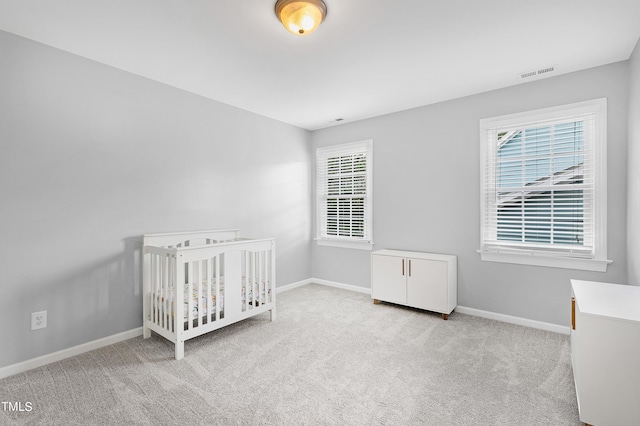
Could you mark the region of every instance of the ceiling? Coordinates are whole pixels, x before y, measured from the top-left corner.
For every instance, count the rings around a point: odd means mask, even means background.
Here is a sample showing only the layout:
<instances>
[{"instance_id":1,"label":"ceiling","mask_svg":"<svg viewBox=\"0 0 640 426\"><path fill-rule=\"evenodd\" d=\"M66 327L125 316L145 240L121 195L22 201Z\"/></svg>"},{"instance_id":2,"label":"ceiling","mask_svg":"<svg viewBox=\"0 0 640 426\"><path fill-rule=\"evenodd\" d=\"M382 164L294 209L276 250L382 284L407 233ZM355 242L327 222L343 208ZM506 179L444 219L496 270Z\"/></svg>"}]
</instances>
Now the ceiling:
<instances>
[{"instance_id":1,"label":"ceiling","mask_svg":"<svg viewBox=\"0 0 640 426\"><path fill-rule=\"evenodd\" d=\"M640 0L388 0L326 0L328 17L316 32L302 38L289 34L274 15L274 0L0 0L0 30L10 32L99 62L265 116L311 130L345 123L526 82L543 77L519 78L523 73L553 66L556 70L543 76L557 75L628 59L640 35Z\"/></svg>"}]
</instances>

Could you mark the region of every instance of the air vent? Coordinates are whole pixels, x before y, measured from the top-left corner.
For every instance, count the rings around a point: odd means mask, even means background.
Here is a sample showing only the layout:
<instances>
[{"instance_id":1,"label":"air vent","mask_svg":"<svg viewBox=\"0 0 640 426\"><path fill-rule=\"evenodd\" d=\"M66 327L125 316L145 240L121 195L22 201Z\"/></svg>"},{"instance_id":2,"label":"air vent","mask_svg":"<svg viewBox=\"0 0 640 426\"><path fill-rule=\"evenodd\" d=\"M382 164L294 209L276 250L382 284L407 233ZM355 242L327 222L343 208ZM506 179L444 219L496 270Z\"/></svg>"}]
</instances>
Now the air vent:
<instances>
[{"instance_id":1,"label":"air vent","mask_svg":"<svg viewBox=\"0 0 640 426\"><path fill-rule=\"evenodd\" d=\"M532 79L537 77L557 71L558 66L549 66L551 67L542 68L537 70L524 72L518 74L518 80Z\"/></svg>"},{"instance_id":2,"label":"air vent","mask_svg":"<svg viewBox=\"0 0 640 426\"><path fill-rule=\"evenodd\" d=\"M546 73L552 72L556 69L553 67L549 67L547 68L541 69L537 71L537 73L538 75Z\"/></svg>"}]
</instances>

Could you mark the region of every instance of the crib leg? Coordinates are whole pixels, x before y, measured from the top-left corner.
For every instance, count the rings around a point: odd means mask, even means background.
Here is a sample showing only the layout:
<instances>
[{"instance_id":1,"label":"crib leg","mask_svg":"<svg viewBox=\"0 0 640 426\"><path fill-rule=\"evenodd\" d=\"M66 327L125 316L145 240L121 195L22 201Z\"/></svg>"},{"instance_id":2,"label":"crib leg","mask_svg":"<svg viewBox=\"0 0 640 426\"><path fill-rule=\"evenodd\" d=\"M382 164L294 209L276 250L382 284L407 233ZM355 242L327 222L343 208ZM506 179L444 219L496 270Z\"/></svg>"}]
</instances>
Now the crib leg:
<instances>
[{"instance_id":1,"label":"crib leg","mask_svg":"<svg viewBox=\"0 0 640 426\"><path fill-rule=\"evenodd\" d=\"M150 338L151 336L151 329L149 327L145 326L143 326L143 338L146 339Z\"/></svg>"},{"instance_id":2,"label":"crib leg","mask_svg":"<svg viewBox=\"0 0 640 426\"><path fill-rule=\"evenodd\" d=\"M184 341L177 341L175 344L175 359L177 360L181 360L183 357L184 359Z\"/></svg>"},{"instance_id":3,"label":"crib leg","mask_svg":"<svg viewBox=\"0 0 640 426\"><path fill-rule=\"evenodd\" d=\"M272 322L276 320L276 311L275 307L270 310L270 319Z\"/></svg>"}]
</instances>

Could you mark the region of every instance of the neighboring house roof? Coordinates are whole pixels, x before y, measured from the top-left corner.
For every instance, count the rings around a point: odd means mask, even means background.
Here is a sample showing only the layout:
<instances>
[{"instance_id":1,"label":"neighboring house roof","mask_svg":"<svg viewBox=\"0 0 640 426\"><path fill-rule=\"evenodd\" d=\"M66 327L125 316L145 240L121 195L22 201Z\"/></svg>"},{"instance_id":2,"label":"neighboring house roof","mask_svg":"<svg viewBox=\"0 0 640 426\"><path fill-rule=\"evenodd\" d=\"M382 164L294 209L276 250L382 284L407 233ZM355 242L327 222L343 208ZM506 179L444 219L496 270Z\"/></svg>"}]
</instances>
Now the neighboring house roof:
<instances>
[{"instance_id":1,"label":"neighboring house roof","mask_svg":"<svg viewBox=\"0 0 640 426\"><path fill-rule=\"evenodd\" d=\"M526 188L531 188L531 190L525 192L524 198L529 198L535 195L544 193L549 191L549 187L559 185L573 185L578 183L583 179L582 168L582 163L557 172L550 176L548 176L526 184ZM522 191L512 192L501 195L498 199L498 204L502 205L510 203L514 203L520 200L522 196Z\"/></svg>"}]
</instances>

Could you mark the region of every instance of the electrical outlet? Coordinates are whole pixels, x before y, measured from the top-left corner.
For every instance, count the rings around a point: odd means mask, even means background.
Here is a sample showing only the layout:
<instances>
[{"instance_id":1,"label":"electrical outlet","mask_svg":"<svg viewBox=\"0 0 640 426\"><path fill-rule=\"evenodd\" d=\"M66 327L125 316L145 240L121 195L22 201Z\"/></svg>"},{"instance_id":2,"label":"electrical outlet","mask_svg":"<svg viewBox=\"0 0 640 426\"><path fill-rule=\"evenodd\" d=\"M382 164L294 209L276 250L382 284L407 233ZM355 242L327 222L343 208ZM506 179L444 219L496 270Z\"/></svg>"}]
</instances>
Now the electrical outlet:
<instances>
[{"instance_id":1,"label":"electrical outlet","mask_svg":"<svg viewBox=\"0 0 640 426\"><path fill-rule=\"evenodd\" d=\"M31 314L31 331L44 328L48 327L47 326L47 311L41 311L39 312L35 312Z\"/></svg>"}]
</instances>

